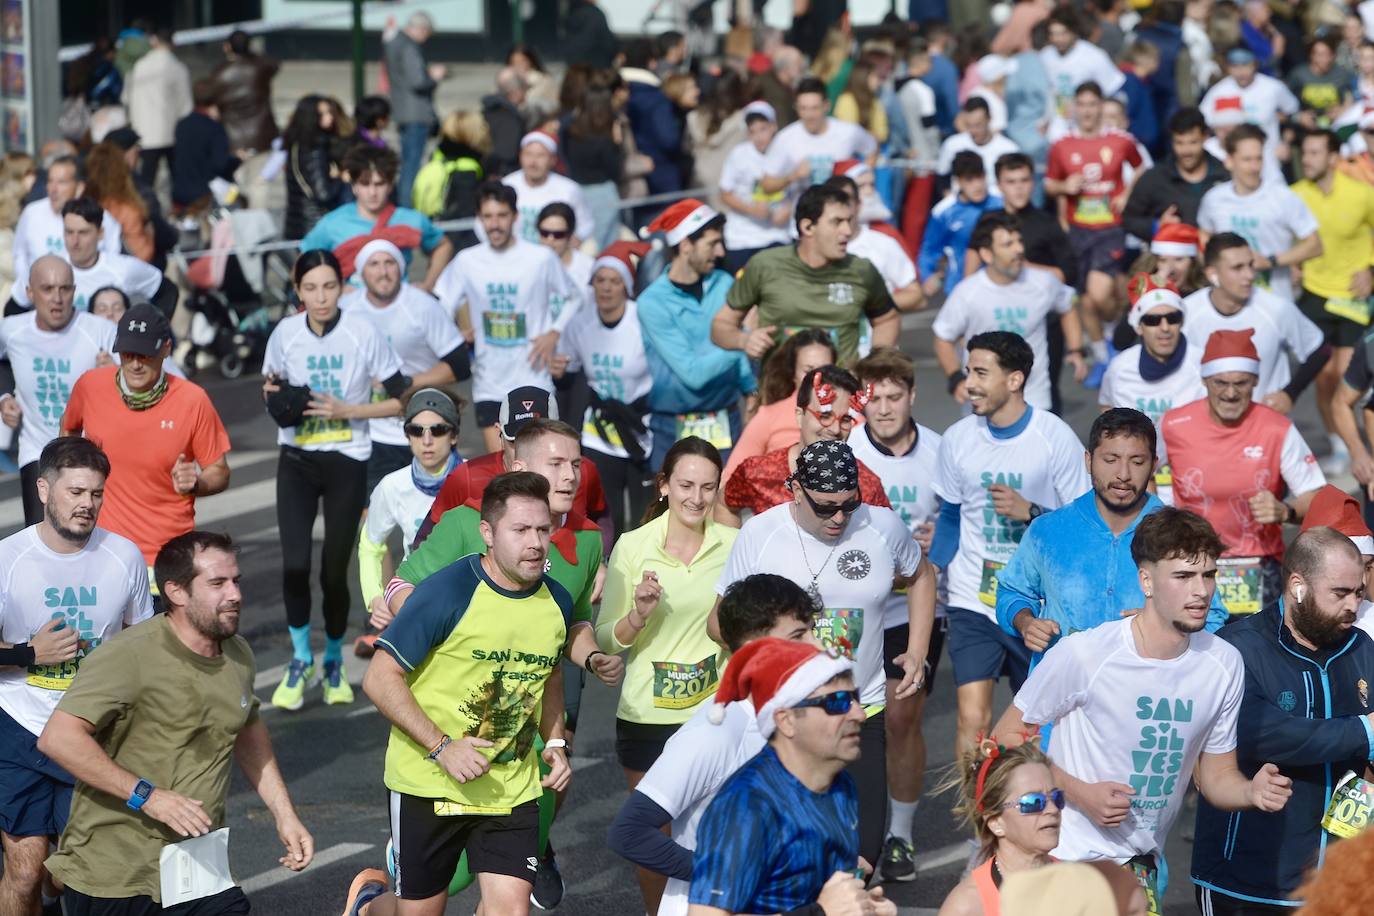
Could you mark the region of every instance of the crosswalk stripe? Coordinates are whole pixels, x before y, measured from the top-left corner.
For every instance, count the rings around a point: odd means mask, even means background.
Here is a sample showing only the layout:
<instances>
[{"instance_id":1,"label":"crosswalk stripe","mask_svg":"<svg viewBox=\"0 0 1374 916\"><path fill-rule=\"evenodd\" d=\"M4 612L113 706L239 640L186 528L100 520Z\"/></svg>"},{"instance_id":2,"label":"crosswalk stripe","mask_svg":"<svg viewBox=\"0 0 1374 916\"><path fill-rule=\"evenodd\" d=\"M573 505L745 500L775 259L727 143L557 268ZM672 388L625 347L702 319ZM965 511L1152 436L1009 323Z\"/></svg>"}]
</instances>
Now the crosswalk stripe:
<instances>
[{"instance_id":1,"label":"crosswalk stripe","mask_svg":"<svg viewBox=\"0 0 1374 916\"><path fill-rule=\"evenodd\" d=\"M358 843L340 843L316 853L306 872L315 872L328 865L351 858L362 853L376 848L376 844ZM296 877L301 873L293 872L283 867L279 866L241 882L240 886L245 894L251 895Z\"/></svg>"}]
</instances>

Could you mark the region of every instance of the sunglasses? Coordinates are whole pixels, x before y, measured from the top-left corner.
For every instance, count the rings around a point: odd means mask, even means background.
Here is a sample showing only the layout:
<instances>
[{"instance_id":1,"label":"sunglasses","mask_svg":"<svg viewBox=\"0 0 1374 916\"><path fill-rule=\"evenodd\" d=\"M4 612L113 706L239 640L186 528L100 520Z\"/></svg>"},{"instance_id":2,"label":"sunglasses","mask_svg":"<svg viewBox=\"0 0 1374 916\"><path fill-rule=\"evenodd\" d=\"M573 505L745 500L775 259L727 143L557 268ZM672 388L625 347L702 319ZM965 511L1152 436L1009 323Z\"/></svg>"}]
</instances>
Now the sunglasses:
<instances>
[{"instance_id":1,"label":"sunglasses","mask_svg":"<svg viewBox=\"0 0 1374 916\"><path fill-rule=\"evenodd\" d=\"M828 715L837 716L846 714L852 707L860 702L859 695L856 690L839 690L817 697L805 699L794 704L792 708L807 708L818 707L824 710Z\"/></svg>"},{"instance_id":2,"label":"sunglasses","mask_svg":"<svg viewBox=\"0 0 1374 916\"><path fill-rule=\"evenodd\" d=\"M850 413L822 412L808 406L805 410L813 416L822 426L827 428L837 423L842 428L852 428L857 419Z\"/></svg>"},{"instance_id":3,"label":"sunglasses","mask_svg":"<svg viewBox=\"0 0 1374 916\"><path fill-rule=\"evenodd\" d=\"M1039 814L1045 811L1049 802L1053 802L1056 808L1062 811L1066 805L1065 795L1062 789L1056 788L1047 793L1041 792L1027 793L1015 801L1002 805L1003 809L1015 807L1021 815L1030 815Z\"/></svg>"},{"instance_id":4,"label":"sunglasses","mask_svg":"<svg viewBox=\"0 0 1374 916\"><path fill-rule=\"evenodd\" d=\"M1184 312L1175 310L1162 314L1149 314L1145 315L1140 318L1140 324L1147 327L1157 327L1162 324L1182 326L1184 319Z\"/></svg>"},{"instance_id":5,"label":"sunglasses","mask_svg":"<svg viewBox=\"0 0 1374 916\"><path fill-rule=\"evenodd\" d=\"M862 495L857 495L850 500L840 504L819 504L814 500L804 487L800 487L801 492L811 509L818 518L825 519L831 518L837 513L841 513L847 516L851 515L863 504Z\"/></svg>"},{"instance_id":6,"label":"sunglasses","mask_svg":"<svg viewBox=\"0 0 1374 916\"><path fill-rule=\"evenodd\" d=\"M562 240L570 235L570 230L561 230L545 229L541 227L538 231L541 237L550 238L557 240Z\"/></svg>"},{"instance_id":7,"label":"sunglasses","mask_svg":"<svg viewBox=\"0 0 1374 916\"><path fill-rule=\"evenodd\" d=\"M411 438L421 438L427 431L436 438L441 438L450 434L454 431L454 427L448 424L442 423L426 426L415 424L405 424L404 429L407 436Z\"/></svg>"}]
</instances>

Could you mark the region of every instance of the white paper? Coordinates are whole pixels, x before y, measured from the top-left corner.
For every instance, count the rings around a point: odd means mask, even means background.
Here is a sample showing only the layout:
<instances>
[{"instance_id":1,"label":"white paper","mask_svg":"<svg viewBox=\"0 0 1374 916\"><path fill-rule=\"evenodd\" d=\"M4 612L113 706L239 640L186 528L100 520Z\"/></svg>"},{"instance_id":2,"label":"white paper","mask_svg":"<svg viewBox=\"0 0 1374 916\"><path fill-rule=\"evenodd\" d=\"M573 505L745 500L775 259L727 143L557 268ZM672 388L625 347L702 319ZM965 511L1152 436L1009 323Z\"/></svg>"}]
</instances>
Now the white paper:
<instances>
[{"instance_id":1,"label":"white paper","mask_svg":"<svg viewBox=\"0 0 1374 916\"><path fill-rule=\"evenodd\" d=\"M217 894L235 886L229 867L228 852L229 828L225 827L203 836L163 846L160 857L161 906L165 908Z\"/></svg>"}]
</instances>

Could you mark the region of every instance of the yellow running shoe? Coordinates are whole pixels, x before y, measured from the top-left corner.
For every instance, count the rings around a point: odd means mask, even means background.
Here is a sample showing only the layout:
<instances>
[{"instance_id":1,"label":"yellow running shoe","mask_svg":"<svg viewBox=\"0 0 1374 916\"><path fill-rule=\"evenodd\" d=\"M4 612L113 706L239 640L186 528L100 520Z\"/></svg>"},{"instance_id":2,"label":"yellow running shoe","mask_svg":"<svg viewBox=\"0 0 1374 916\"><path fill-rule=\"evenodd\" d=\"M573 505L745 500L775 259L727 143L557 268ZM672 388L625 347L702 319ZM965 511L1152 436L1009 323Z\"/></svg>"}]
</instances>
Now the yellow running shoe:
<instances>
[{"instance_id":1,"label":"yellow running shoe","mask_svg":"<svg viewBox=\"0 0 1374 916\"><path fill-rule=\"evenodd\" d=\"M351 704L354 700L354 692L348 681L342 661L325 661L323 667L323 690L324 702L328 705L336 705Z\"/></svg>"},{"instance_id":2,"label":"yellow running shoe","mask_svg":"<svg viewBox=\"0 0 1374 916\"><path fill-rule=\"evenodd\" d=\"M303 706L305 689L315 677L315 668L313 661L306 662L293 658L279 685L274 692L271 700L272 706L290 711L298 710Z\"/></svg>"}]
</instances>

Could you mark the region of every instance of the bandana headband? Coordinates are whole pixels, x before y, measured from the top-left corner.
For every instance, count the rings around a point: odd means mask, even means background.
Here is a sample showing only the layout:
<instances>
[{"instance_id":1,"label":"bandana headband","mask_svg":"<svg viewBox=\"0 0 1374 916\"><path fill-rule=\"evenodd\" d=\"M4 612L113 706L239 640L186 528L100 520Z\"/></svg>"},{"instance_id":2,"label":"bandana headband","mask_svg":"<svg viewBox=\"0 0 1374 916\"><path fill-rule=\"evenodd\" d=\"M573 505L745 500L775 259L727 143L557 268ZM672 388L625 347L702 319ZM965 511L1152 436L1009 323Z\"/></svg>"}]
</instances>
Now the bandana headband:
<instances>
[{"instance_id":1,"label":"bandana headband","mask_svg":"<svg viewBox=\"0 0 1374 916\"><path fill-rule=\"evenodd\" d=\"M806 489L821 493L834 493L859 489L858 463L849 445L842 441L822 440L813 443L803 449L797 457L796 470L788 479L789 483L794 481Z\"/></svg>"}]
</instances>

